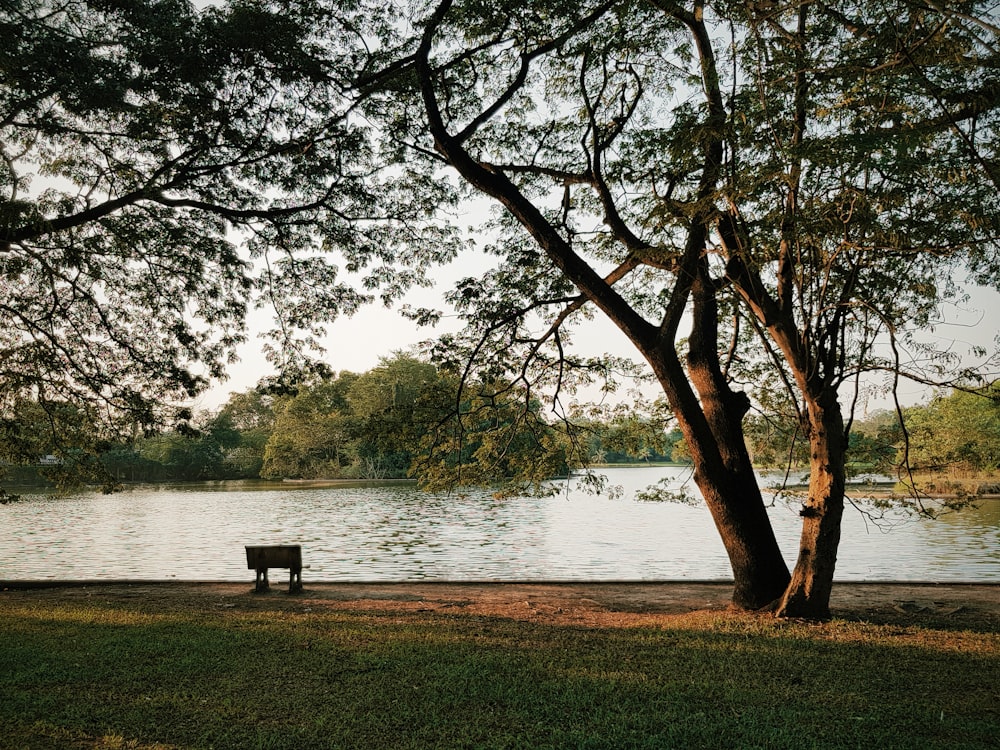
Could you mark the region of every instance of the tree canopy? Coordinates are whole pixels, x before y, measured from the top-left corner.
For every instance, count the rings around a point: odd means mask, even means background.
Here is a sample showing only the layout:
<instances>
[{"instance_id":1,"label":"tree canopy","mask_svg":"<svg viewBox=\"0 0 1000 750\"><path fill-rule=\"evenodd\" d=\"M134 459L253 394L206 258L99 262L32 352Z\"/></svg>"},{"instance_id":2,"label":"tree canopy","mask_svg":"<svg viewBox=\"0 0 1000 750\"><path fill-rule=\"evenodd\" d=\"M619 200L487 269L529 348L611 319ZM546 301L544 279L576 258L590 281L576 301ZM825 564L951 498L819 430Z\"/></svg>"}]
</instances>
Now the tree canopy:
<instances>
[{"instance_id":1,"label":"tree canopy","mask_svg":"<svg viewBox=\"0 0 1000 750\"><path fill-rule=\"evenodd\" d=\"M387 300L401 284L420 283L423 263L449 255L449 239L428 218L423 190L437 191L433 182L388 171L373 161L373 145L364 124L351 120L333 71L322 64L318 40L308 34L320 24L333 35L338 13L315 6L240 2L197 9L182 0L131 0L124 2L13 0L0 9L0 318L0 409L8 410L16 398L73 402L107 423L154 425L172 417L164 408L186 400L223 375L237 344L245 339L246 311L257 304L272 307L277 323L266 345L278 367L295 369L326 319L351 312L379 286ZM398 248L425 248L406 271L384 262L408 254ZM351 285L325 251L335 248L357 276Z\"/></svg>"},{"instance_id":2,"label":"tree canopy","mask_svg":"<svg viewBox=\"0 0 1000 750\"><path fill-rule=\"evenodd\" d=\"M960 390L938 394L925 406L908 409L905 440L908 462L914 470L939 471L950 467L979 472L1000 470L1000 383L994 382L988 386L968 391Z\"/></svg>"}]
</instances>

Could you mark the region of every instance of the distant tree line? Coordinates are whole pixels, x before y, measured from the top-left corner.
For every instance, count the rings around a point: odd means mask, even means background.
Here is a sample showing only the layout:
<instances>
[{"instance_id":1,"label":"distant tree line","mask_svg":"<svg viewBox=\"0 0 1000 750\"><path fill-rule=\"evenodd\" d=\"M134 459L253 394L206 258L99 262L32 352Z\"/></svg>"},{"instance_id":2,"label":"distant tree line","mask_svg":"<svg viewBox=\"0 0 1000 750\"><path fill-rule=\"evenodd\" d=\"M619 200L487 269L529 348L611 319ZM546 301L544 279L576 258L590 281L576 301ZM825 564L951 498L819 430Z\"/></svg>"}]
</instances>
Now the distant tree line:
<instances>
[{"instance_id":1,"label":"distant tree line","mask_svg":"<svg viewBox=\"0 0 1000 750\"><path fill-rule=\"evenodd\" d=\"M265 379L255 388L235 394L217 411L190 415L170 429L145 434L137 426L129 440L101 441L97 425L80 408L64 405L61 425L52 425L53 407L23 400L4 428L10 446L17 445L18 454L6 449L3 460L7 481L53 481L82 476L106 483L264 478L269 479L361 479L416 478L429 487L460 484L542 481L588 463L664 462L683 455L679 431L665 432L654 419L625 414L597 416L593 407L569 429L566 421L541 415L541 403L509 382L469 382L416 357L399 353L364 373L318 371L294 384Z\"/></svg>"},{"instance_id":2,"label":"distant tree line","mask_svg":"<svg viewBox=\"0 0 1000 750\"><path fill-rule=\"evenodd\" d=\"M854 474L874 472L896 476L915 474L926 476L961 473L990 475L1000 469L1000 381L979 388L942 390L922 404L904 408L899 411L885 410L873 412L853 426L848 447L848 469ZM746 439L756 467L809 466L808 442L803 439L801 427L790 414L778 414L748 416L746 423Z\"/></svg>"},{"instance_id":3,"label":"distant tree line","mask_svg":"<svg viewBox=\"0 0 1000 750\"><path fill-rule=\"evenodd\" d=\"M6 481L61 481L68 476L86 476L106 483L240 479L365 479L416 478L429 487L459 484L541 481L585 465L690 462L681 432L670 425L669 415L646 409L578 406L568 421L543 415L540 401L527 398L508 382L471 383L414 356L398 353L363 374L322 372L294 385L264 379L256 388L234 394L219 410L192 415L168 430L145 434L136 429L130 441L102 441L95 422L77 407L20 401L14 418L0 423L0 462ZM984 388L941 392L926 403L901 411L876 411L852 429L848 463L854 473L902 474L902 466L926 476L958 471L991 474L1000 468L1000 382ZM808 447L794 418L777 412L747 418L746 441L757 468L808 466Z\"/></svg>"}]
</instances>

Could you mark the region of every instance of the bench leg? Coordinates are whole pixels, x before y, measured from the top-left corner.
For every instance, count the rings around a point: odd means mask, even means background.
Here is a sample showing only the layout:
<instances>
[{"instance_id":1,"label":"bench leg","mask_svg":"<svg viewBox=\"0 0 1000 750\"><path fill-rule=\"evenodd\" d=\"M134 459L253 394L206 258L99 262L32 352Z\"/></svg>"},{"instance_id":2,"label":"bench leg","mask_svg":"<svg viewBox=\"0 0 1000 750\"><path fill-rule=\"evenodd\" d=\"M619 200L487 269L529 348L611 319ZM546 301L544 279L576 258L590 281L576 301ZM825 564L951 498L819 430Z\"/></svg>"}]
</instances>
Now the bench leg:
<instances>
[{"instance_id":1,"label":"bench leg","mask_svg":"<svg viewBox=\"0 0 1000 750\"><path fill-rule=\"evenodd\" d=\"M269 591L268 568L258 568L256 571L256 580L255 591L259 593Z\"/></svg>"},{"instance_id":2,"label":"bench leg","mask_svg":"<svg viewBox=\"0 0 1000 750\"><path fill-rule=\"evenodd\" d=\"M289 593L296 593L302 591L301 573L301 569L290 569L289 589Z\"/></svg>"}]
</instances>

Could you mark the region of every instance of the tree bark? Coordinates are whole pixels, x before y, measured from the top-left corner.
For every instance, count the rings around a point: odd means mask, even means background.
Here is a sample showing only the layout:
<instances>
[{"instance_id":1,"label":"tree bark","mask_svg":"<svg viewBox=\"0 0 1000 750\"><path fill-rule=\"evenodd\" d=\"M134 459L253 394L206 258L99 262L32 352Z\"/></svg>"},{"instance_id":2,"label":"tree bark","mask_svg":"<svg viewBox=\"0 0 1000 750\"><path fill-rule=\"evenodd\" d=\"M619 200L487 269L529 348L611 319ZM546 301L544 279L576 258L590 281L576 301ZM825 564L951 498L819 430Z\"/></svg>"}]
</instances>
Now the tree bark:
<instances>
[{"instance_id":1,"label":"tree bark","mask_svg":"<svg viewBox=\"0 0 1000 750\"><path fill-rule=\"evenodd\" d=\"M830 616L829 605L841 532L846 480L844 422L836 394L826 391L818 398L806 397L811 466L808 498L800 513L803 519L798 558L789 584L776 610L777 616L827 620Z\"/></svg>"},{"instance_id":2,"label":"tree bark","mask_svg":"<svg viewBox=\"0 0 1000 750\"><path fill-rule=\"evenodd\" d=\"M757 610L772 606L781 598L790 580L790 575L774 534L741 432L736 434L719 423L731 420L732 412L719 406L733 393L721 393L713 383L702 383L700 390L701 403L691 392L679 362L672 364L669 355L650 359L686 442L694 468L694 479L709 509L730 561L734 578L733 607L749 610Z\"/></svg>"},{"instance_id":3,"label":"tree bark","mask_svg":"<svg viewBox=\"0 0 1000 750\"><path fill-rule=\"evenodd\" d=\"M746 445L742 428L742 419L750 405L747 396L730 388L718 357L718 307L707 268L702 260L692 287L692 331L688 340L687 373L678 360L672 340L663 344L658 352L644 352L653 367L684 435L694 466L694 478L712 515L733 569L734 581L733 605L741 609L756 610L771 606L780 599L791 577L773 531ZM697 391L697 398L691 389L691 384Z\"/></svg>"}]
</instances>

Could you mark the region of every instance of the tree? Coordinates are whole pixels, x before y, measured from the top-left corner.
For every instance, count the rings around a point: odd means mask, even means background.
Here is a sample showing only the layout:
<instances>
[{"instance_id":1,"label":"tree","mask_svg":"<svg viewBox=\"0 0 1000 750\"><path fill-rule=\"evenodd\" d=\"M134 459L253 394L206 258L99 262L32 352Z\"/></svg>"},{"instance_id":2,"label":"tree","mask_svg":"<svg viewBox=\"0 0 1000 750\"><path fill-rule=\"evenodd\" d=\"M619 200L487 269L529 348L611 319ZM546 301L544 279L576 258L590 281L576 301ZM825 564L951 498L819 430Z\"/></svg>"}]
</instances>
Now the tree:
<instances>
[{"instance_id":1,"label":"tree","mask_svg":"<svg viewBox=\"0 0 1000 750\"><path fill-rule=\"evenodd\" d=\"M222 447L210 434L194 435L185 432L173 431L156 435L142 440L139 445L139 456L154 465L160 473L154 478L187 481L218 478L222 472L223 452Z\"/></svg>"},{"instance_id":2,"label":"tree","mask_svg":"<svg viewBox=\"0 0 1000 750\"><path fill-rule=\"evenodd\" d=\"M42 403L27 399L16 399L7 413L0 418L0 478L6 474L8 467L21 466L37 473L36 477L51 481L59 487L65 487L81 477L99 483L106 492L114 487L114 478L105 471L98 459L100 453L106 446L89 412L72 404L60 401ZM0 503L19 497L0 489Z\"/></svg>"},{"instance_id":3,"label":"tree","mask_svg":"<svg viewBox=\"0 0 1000 750\"><path fill-rule=\"evenodd\" d=\"M287 397L276 411L275 424L265 447L261 476L265 478L333 478L342 476L345 467L350 466L354 458L351 440L351 419L348 411L347 392L357 377L354 373L343 372L337 377L328 378L316 383L303 385L295 395Z\"/></svg>"},{"instance_id":4,"label":"tree","mask_svg":"<svg viewBox=\"0 0 1000 750\"><path fill-rule=\"evenodd\" d=\"M207 426L210 431L224 430L235 432L235 441L222 441L224 449L223 467L225 475L244 478L259 477L262 470L266 446L274 427L276 417L275 408L280 401L278 397L264 392L264 388L254 388L242 393L233 393Z\"/></svg>"},{"instance_id":5,"label":"tree","mask_svg":"<svg viewBox=\"0 0 1000 750\"><path fill-rule=\"evenodd\" d=\"M457 484L537 486L556 475L566 473L569 451L554 430L540 415L537 402L523 409L516 387L504 382L465 382L412 355L397 353L362 375L345 372L300 385L296 393L285 395L275 403L276 418L265 447L261 477L322 478L346 477L371 479L413 477L426 488L452 487Z\"/></svg>"},{"instance_id":6,"label":"tree","mask_svg":"<svg viewBox=\"0 0 1000 750\"><path fill-rule=\"evenodd\" d=\"M346 397L352 418L351 431L355 454L361 465L360 475L366 478L399 477L406 476L424 435L442 420L450 399L434 365L403 353L397 353L391 357L382 358L378 366L361 375L352 383Z\"/></svg>"},{"instance_id":7,"label":"tree","mask_svg":"<svg viewBox=\"0 0 1000 750\"><path fill-rule=\"evenodd\" d=\"M720 83L706 87L706 99L721 107L727 96L734 116L724 140L733 166L721 184L716 251L725 266L721 283L731 285L793 388L801 429L810 451L810 480L797 565L778 612L826 616L839 541L852 413L839 402L840 392L868 371L881 370L927 382L967 377L950 352L919 346L922 360L905 361L900 353L916 332L932 323L940 303L963 294L954 277L966 268L994 281L1000 209L995 161L998 107L997 28L989 23L984 6L965 4L961 9L904 2L873 8L864 4L751 8L741 19L745 29L732 61L736 76L753 83L734 92Z\"/></svg>"},{"instance_id":8,"label":"tree","mask_svg":"<svg viewBox=\"0 0 1000 750\"><path fill-rule=\"evenodd\" d=\"M955 271L966 266L979 281L995 281L998 216L996 157L997 31L981 3L939 8L905 1L875 8L865 4L761 4L640 2L538 2L513 10L445 0L425 7L412 26L389 26L358 79L365 112L433 172L446 163L471 189L494 199L505 211L502 240L488 248L501 258L498 270L461 281L452 300L469 322L470 348L490 368L526 379L529 367L561 377L578 365L564 349L571 323L589 308L599 310L620 328L647 361L666 396L692 456L694 475L727 546L736 579L735 604L752 607L775 601L781 615L827 616L843 510L846 452L852 419L838 401L842 390L878 368L927 382L955 376L955 363L941 357L920 371L900 359L900 346L930 321L941 300L959 294ZM753 476L740 425L752 402L731 380L747 330L757 333L772 376L785 381L809 449L810 484L795 575L788 577ZM680 339L685 315L692 322L688 337Z\"/></svg>"},{"instance_id":9,"label":"tree","mask_svg":"<svg viewBox=\"0 0 1000 750\"><path fill-rule=\"evenodd\" d=\"M907 450L912 469L935 472L950 468L981 472L990 472L1000 468L1000 383L994 382L988 386L969 391L961 390L937 394L928 404L908 409L905 422L908 434L901 448Z\"/></svg>"},{"instance_id":10,"label":"tree","mask_svg":"<svg viewBox=\"0 0 1000 750\"><path fill-rule=\"evenodd\" d=\"M569 443L543 416L540 401L530 397L519 383L498 379L483 381L445 373L443 378L448 398L439 412L439 418L423 433L411 472L428 489L481 485L494 486L498 497L521 493L548 493L554 491L548 480L566 474L570 466L577 465L577 446Z\"/></svg>"},{"instance_id":11,"label":"tree","mask_svg":"<svg viewBox=\"0 0 1000 750\"><path fill-rule=\"evenodd\" d=\"M0 416L9 417L18 399L77 404L112 430L151 429L174 419L173 406L197 393L214 377L221 377L245 331L245 313L249 305L268 304L278 320L267 347L279 367L295 369L326 318L353 311L379 284L385 300L406 283L421 283L424 264L448 256L453 246L423 209L428 192L442 193L437 183L374 165L369 131L349 115L336 71L322 67L310 29L320 26L335 36L339 15L310 3L282 3L271 9L253 0L197 9L183 0L66 1L10 0L0 10L0 319ZM357 289L343 281L325 251L338 248L357 275ZM395 270L384 261L405 256L404 240L425 248L406 270ZM345 36L365 32L348 25Z\"/></svg>"},{"instance_id":12,"label":"tree","mask_svg":"<svg viewBox=\"0 0 1000 750\"><path fill-rule=\"evenodd\" d=\"M638 460L669 461L675 446L683 440L679 430L669 428L669 420L662 414L656 414L655 404L650 410L653 414L645 413L647 410L636 410L633 404L622 403L612 406L597 404L577 405L572 414L573 425L582 431L586 443L584 454L592 463L611 463L634 462Z\"/></svg>"},{"instance_id":13,"label":"tree","mask_svg":"<svg viewBox=\"0 0 1000 750\"><path fill-rule=\"evenodd\" d=\"M642 176L616 157L639 146L650 121L640 105L645 90L671 88L670 70L656 64L661 51L684 43L683 27L667 15L649 7L610 4L554 9L542 2L519 14L485 12L443 2L430 9L408 50L420 93L404 121L420 128L399 135L426 152L431 146L472 187L496 199L525 231L492 248L504 259L498 272L462 282L458 303L484 341L496 332L505 353L526 347L537 365L566 369L567 359L558 355L569 318L588 304L602 311L628 336L653 369L677 419L694 464L694 475L719 528L734 568L736 605L757 609L781 595L789 575L770 525L739 426L750 400L729 387L717 346L718 308L704 251L722 155L721 144L686 140L672 199L687 204L687 220L674 227L661 224L640 201L617 201L622 175ZM723 112L686 113L680 126L686 134L724 127ZM689 307L695 321L686 343L686 362L678 353L680 326ZM690 17L689 31L699 40L706 36L704 22ZM542 336L530 335L530 313L542 319ZM652 81L641 81L635 73L638 68L651 72ZM555 346L556 360L545 356L545 343ZM539 112L543 90L549 107ZM641 40L631 33L642 28Z\"/></svg>"}]
</instances>

